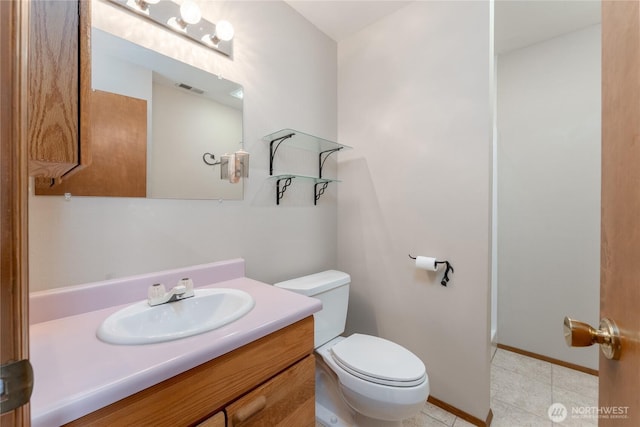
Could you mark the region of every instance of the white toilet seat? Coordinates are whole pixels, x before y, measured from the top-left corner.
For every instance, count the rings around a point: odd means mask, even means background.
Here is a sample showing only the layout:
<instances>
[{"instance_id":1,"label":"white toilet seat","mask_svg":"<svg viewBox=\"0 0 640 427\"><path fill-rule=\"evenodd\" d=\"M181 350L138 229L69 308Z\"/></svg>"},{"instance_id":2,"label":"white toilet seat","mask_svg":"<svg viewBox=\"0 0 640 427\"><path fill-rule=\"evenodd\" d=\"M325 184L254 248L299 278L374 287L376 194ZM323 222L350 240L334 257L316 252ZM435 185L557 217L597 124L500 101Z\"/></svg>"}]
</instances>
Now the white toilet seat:
<instances>
[{"instance_id":1,"label":"white toilet seat","mask_svg":"<svg viewBox=\"0 0 640 427\"><path fill-rule=\"evenodd\" d=\"M426 370L422 361L412 353L400 345L382 338L363 334L354 334L337 343L330 348L330 353L334 360L342 369L359 378L373 383L395 387L410 387L418 385L424 382L426 377Z\"/></svg>"}]
</instances>

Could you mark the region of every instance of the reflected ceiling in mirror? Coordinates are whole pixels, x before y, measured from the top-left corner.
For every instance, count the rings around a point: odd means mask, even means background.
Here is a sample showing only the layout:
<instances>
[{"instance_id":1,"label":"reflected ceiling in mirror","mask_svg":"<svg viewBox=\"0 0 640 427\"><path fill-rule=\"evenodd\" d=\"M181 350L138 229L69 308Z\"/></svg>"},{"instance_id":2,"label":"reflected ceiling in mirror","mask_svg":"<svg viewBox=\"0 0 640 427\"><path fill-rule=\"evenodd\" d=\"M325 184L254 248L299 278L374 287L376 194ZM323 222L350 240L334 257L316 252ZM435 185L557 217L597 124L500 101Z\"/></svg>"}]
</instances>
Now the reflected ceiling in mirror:
<instances>
[{"instance_id":1,"label":"reflected ceiling in mirror","mask_svg":"<svg viewBox=\"0 0 640 427\"><path fill-rule=\"evenodd\" d=\"M92 139L93 163L101 163L101 157L119 157L117 169L110 168L111 173L101 172L96 186L88 178L92 165L62 181L55 192L40 189L36 194L69 194L83 196L132 196L128 192L99 187L112 185L131 186L131 169L137 170L139 175L147 179L141 185L143 194L148 198L239 200L243 198L243 180L236 184L220 179L220 165L210 166L203 161L203 154L212 153L217 162L223 154L237 152L243 139L243 90L242 86L100 30L92 28L92 88L95 93L104 93L122 100L146 103L146 123L139 123L125 127L121 115L118 120L106 119L107 137L98 137L94 123L98 121L107 108L92 101ZM147 142L133 154L133 133ZM143 158L136 163L126 166L133 158ZM144 122L144 105L142 119L136 122ZM142 169L146 169L146 173L139 174Z\"/></svg>"}]
</instances>

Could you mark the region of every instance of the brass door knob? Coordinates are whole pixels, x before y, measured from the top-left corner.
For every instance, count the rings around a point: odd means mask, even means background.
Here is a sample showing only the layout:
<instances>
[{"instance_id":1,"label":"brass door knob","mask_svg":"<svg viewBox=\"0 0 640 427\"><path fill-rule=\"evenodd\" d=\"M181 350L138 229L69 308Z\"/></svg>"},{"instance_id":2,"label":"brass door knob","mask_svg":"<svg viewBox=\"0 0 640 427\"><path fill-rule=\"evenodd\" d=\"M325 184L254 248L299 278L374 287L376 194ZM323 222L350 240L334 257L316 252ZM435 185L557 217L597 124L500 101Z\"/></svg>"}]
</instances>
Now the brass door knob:
<instances>
[{"instance_id":1,"label":"brass door knob","mask_svg":"<svg viewBox=\"0 0 640 427\"><path fill-rule=\"evenodd\" d=\"M617 360L620 358L621 344L619 329L613 321L606 318L601 320L598 331L586 323L574 320L568 317L564 317L564 332L565 340L568 346L577 347L583 347L598 343L604 355L607 359Z\"/></svg>"}]
</instances>

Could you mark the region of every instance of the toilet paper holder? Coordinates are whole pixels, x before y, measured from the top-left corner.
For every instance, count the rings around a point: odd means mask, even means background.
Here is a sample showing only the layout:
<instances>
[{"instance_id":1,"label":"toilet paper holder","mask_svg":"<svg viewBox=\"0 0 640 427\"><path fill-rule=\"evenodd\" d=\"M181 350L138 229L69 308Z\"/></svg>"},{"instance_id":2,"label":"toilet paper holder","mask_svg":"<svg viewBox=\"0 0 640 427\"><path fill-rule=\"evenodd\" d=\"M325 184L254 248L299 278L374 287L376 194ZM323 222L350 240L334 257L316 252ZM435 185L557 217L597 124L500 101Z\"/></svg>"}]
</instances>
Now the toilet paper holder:
<instances>
[{"instance_id":1,"label":"toilet paper holder","mask_svg":"<svg viewBox=\"0 0 640 427\"><path fill-rule=\"evenodd\" d=\"M446 261L440 261L436 260L435 259L434 264L437 270L439 264L445 264L446 266L445 272L443 277L440 283L441 283L442 286L446 286L450 279L449 278L449 272L454 273L454 269L452 265L449 261L445 260ZM409 258L416 260L416 257L415 257L410 254L409 253Z\"/></svg>"}]
</instances>

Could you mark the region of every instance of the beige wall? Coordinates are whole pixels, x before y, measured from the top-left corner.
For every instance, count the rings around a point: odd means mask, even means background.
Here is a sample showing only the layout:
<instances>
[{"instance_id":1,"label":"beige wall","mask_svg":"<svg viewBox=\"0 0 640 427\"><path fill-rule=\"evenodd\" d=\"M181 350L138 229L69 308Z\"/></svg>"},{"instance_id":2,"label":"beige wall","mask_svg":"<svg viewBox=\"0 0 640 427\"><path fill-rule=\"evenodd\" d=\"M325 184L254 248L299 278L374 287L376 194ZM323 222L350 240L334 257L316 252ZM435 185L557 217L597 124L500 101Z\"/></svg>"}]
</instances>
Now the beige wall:
<instances>
[{"instance_id":1,"label":"beige wall","mask_svg":"<svg viewBox=\"0 0 640 427\"><path fill-rule=\"evenodd\" d=\"M601 27L597 25L502 55L498 58L498 234L499 342L550 357L592 368L598 369L598 349L594 347L579 349L566 347L562 332L563 317L567 315L594 325L599 324L600 222L600 37Z\"/></svg>"},{"instance_id":2,"label":"beige wall","mask_svg":"<svg viewBox=\"0 0 640 427\"><path fill-rule=\"evenodd\" d=\"M317 207L306 189L292 188L286 196L290 202L305 197L299 203L275 207L274 181L268 180L269 150L262 136L284 127L292 127L327 138L336 138L336 44L283 2L200 2L204 17L213 20L228 19L236 29L234 60L230 60L103 1L93 1L93 23L97 27L213 73L219 74L244 86L244 127L245 147L251 154L250 178L245 180L245 201L227 202L78 197L66 201L61 197L30 197L30 281L32 290L52 288L237 257L246 258L247 276L268 282L274 282L336 266L336 186L330 187ZM314 157L307 162L316 165Z\"/></svg>"},{"instance_id":3,"label":"beige wall","mask_svg":"<svg viewBox=\"0 0 640 427\"><path fill-rule=\"evenodd\" d=\"M347 332L373 333L397 342L415 352L426 364L433 396L484 420L489 410L489 334L491 165L492 157L490 90L491 71L490 6L488 2L414 2L338 44L339 140L356 149L341 154L339 168L341 183L339 189L338 266L353 276ZM415 269L407 253L450 260L456 269L447 288L440 285L441 275Z\"/></svg>"}]
</instances>

